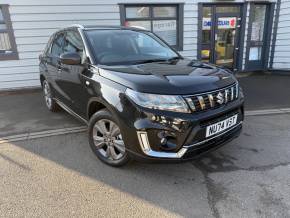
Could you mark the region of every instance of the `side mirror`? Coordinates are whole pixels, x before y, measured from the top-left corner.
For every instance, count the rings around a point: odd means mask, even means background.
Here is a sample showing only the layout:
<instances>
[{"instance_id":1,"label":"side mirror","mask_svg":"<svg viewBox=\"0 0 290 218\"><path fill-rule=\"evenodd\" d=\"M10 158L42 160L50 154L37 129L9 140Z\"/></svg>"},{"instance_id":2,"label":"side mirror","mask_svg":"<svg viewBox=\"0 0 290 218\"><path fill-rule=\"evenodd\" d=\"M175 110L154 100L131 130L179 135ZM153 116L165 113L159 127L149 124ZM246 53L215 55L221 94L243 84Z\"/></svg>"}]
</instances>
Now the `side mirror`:
<instances>
[{"instance_id":1,"label":"side mirror","mask_svg":"<svg viewBox=\"0 0 290 218\"><path fill-rule=\"evenodd\" d=\"M70 53L64 53L60 55L60 61L62 64L71 65L77 65L81 64L81 58L79 54L77 53L72 52Z\"/></svg>"}]
</instances>

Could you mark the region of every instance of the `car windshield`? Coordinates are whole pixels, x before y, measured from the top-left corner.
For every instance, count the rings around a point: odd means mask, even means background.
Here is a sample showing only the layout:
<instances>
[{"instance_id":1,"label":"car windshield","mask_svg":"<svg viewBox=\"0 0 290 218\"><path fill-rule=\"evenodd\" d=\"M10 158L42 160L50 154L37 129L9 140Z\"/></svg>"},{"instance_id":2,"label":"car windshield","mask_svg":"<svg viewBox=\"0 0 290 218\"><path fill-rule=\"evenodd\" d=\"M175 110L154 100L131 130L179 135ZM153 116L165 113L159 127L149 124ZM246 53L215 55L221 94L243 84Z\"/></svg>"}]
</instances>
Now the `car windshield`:
<instances>
[{"instance_id":1,"label":"car windshield","mask_svg":"<svg viewBox=\"0 0 290 218\"><path fill-rule=\"evenodd\" d=\"M161 40L153 34L149 32L136 31L132 30L87 30L87 35L97 62L103 65L119 65L136 64L153 62L158 61L166 61L172 59L179 58L178 54L175 52Z\"/></svg>"}]
</instances>

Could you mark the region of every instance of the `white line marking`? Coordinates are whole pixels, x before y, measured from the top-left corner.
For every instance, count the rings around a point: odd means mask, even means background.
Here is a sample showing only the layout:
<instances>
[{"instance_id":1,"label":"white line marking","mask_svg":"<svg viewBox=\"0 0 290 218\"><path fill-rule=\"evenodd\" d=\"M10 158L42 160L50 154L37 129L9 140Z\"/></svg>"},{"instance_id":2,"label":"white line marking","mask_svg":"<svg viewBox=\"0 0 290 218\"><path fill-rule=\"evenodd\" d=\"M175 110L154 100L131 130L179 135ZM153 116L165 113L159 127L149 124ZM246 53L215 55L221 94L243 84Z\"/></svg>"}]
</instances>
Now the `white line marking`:
<instances>
[{"instance_id":1,"label":"white line marking","mask_svg":"<svg viewBox=\"0 0 290 218\"><path fill-rule=\"evenodd\" d=\"M266 115L281 114L290 113L290 108L283 108L279 109L271 109L259 110L245 111L245 115L248 116Z\"/></svg>"},{"instance_id":2,"label":"white line marking","mask_svg":"<svg viewBox=\"0 0 290 218\"><path fill-rule=\"evenodd\" d=\"M80 126L76 127L64 128L59 129L49 130L36 132L32 132L21 134L4 137L0 138L0 144L12 142L28 140L33 139L41 138L45 137L61 135L68 134L85 132L88 128L85 126ZM245 116L253 116L264 115L283 114L290 113L290 108L283 108L279 109L273 109L259 110L245 111Z\"/></svg>"},{"instance_id":3,"label":"white line marking","mask_svg":"<svg viewBox=\"0 0 290 218\"><path fill-rule=\"evenodd\" d=\"M34 139L52 136L68 134L75 133L85 132L87 129L87 127L85 126L80 126L76 127L66 128L51 130L36 132L31 132L23 134L14 135L0 138L0 144L11 142L21 141L25 140Z\"/></svg>"}]
</instances>

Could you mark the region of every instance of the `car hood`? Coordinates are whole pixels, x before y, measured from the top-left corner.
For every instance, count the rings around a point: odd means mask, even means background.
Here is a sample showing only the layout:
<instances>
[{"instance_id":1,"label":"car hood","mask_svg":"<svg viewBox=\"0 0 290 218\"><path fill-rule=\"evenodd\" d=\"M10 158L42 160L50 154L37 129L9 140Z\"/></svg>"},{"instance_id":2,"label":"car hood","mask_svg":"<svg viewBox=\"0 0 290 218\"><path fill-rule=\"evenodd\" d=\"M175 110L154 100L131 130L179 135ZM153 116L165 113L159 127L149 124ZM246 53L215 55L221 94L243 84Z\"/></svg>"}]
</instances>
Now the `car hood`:
<instances>
[{"instance_id":1,"label":"car hood","mask_svg":"<svg viewBox=\"0 0 290 218\"><path fill-rule=\"evenodd\" d=\"M123 66L100 66L99 71L100 75L106 78L121 84L127 87L140 92L160 94L183 95L187 95L214 90L233 84L236 80L233 75L229 73L225 70L215 66L196 61L184 60L177 60L170 62L159 62L135 65Z\"/></svg>"}]
</instances>

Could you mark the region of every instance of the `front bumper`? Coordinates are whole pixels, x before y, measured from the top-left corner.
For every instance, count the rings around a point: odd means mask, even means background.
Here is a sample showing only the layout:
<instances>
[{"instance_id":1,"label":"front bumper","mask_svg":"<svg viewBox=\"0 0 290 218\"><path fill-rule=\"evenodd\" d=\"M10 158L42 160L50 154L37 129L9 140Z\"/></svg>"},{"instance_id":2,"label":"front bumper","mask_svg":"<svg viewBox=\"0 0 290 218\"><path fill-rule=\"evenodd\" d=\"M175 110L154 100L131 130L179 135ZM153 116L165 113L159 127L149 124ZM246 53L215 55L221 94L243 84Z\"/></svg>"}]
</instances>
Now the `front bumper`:
<instances>
[{"instance_id":1,"label":"front bumper","mask_svg":"<svg viewBox=\"0 0 290 218\"><path fill-rule=\"evenodd\" d=\"M122 102L126 104L123 108L130 108L130 111L123 110L121 118L123 139L126 145L126 149L133 158L151 160L179 161L192 159L217 148L226 143L239 136L242 129L242 125L244 118L244 114L243 99L242 98L216 109L198 113L186 114L153 110L141 108L135 105L130 100ZM238 115L237 124L218 134L208 138L205 137L205 131L207 126L225 119L236 114Z\"/></svg>"},{"instance_id":2,"label":"front bumper","mask_svg":"<svg viewBox=\"0 0 290 218\"><path fill-rule=\"evenodd\" d=\"M152 150L151 146L150 146L148 137L147 132L145 132L141 131L137 132L139 143L144 153L145 154L150 157L157 158L164 158L175 159L188 158L193 157L204 152L201 151L207 151L206 147L210 150L227 142L236 137L239 135L242 128L242 121L239 122L239 123L223 132L212 137L193 144L187 145L185 145L176 152L156 151Z\"/></svg>"}]
</instances>

